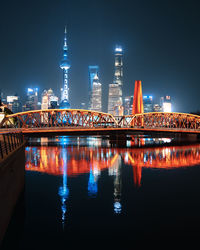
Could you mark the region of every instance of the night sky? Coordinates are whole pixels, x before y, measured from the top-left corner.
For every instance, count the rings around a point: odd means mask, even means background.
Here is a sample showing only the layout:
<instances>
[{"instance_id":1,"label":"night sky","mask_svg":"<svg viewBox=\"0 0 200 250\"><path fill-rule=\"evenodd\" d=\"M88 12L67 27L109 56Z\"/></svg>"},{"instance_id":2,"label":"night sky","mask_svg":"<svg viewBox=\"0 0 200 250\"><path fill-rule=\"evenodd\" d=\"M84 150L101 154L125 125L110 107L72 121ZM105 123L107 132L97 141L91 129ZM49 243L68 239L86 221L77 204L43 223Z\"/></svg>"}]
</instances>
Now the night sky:
<instances>
[{"instance_id":1,"label":"night sky","mask_svg":"<svg viewBox=\"0 0 200 250\"><path fill-rule=\"evenodd\" d=\"M69 73L70 100L72 107L78 108L81 102L88 102L88 66L94 64L100 65L100 79L103 86L103 98L104 110L106 112L108 92L108 84L112 82L114 71L114 48L117 43L124 47L124 83L123 90L124 96L133 95L135 79L142 80L143 86L143 94L152 94L157 101L160 96L171 95L173 100L173 111L189 112L200 111L200 8L197 1L175 1L154 1L148 0L144 1L110 0L70 0L47 0L39 0L14 1L1 1L0 14L0 87L4 93L12 95L16 93L21 96L25 95L26 87L38 87L41 92L46 88L52 88L58 94L62 84L62 72L59 66L62 53L64 25L67 25L68 35L69 58L71 63L71 68Z\"/></svg>"}]
</instances>

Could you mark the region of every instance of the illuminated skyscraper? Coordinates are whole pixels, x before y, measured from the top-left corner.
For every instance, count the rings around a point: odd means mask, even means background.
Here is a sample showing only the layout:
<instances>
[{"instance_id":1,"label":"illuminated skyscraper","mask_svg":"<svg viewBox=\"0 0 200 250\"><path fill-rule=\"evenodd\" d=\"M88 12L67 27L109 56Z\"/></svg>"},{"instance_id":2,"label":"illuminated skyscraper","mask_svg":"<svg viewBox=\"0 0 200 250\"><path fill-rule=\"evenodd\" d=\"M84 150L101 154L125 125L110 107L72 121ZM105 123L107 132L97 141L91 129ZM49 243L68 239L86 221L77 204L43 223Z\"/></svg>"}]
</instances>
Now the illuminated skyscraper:
<instances>
[{"instance_id":1,"label":"illuminated skyscraper","mask_svg":"<svg viewBox=\"0 0 200 250\"><path fill-rule=\"evenodd\" d=\"M153 111L156 112L162 112L162 107L158 104L154 104Z\"/></svg>"},{"instance_id":2,"label":"illuminated skyscraper","mask_svg":"<svg viewBox=\"0 0 200 250\"><path fill-rule=\"evenodd\" d=\"M133 96L126 96L124 99L124 115L128 115L132 114L133 99Z\"/></svg>"},{"instance_id":3,"label":"illuminated skyscraper","mask_svg":"<svg viewBox=\"0 0 200 250\"><path fill-rule=\"evenodd\" d=\"M28 88L27 91L26 101L24 106L23 107L23 111L27 111L40 109L40 108L38 104L38 88Z\"/></svg>"},{"instance_id":4,"label":"illuminated skyscraper","mask_svg":"<svg viewBox=\"0 0 200 250\"><path fill-rule=\"evenodd\" d=\"M88 109L91 110L92 110L92 97L93 87L93 83L95 76L99 76L99 66L95 65L91 65L93 66L89 66L89 100Z\"/></svg>"},{"instance_id":5,"label":"illuminated skyscraper","mask_svg":"<svg viewBox=\"0 0 200 250\"><path fill-rule=\"evenodd\" d=\"M97 75L95 75L95 77L93 79L93 84L91 96L91 110L94 110L100 112L102 111L102 91L101 82L100 84L99 79Z\"/></svg>"},{"instance_id":6,"label":"illuminated skyscraper","mask_svg":"<svg viewBox=\"0 0 200 250\"><path fill-rule=\"evenodd\" d=\"M7 105L10 110L14 113L17 113L22 111L22 105L21 107L20 97L16 95L14 96L7 96Z\"/></svg>"},{"instance_id":7,"label":"illuminated skyscraper","mask_svg":"<svg viewBox=\"0 0 200 250\"><path fill-rule=\"evenodd\" d=\"M63 71L63 88L61 88L61 99L60 108L70 108L69 97L69 92L68 75L68 71L70 67L70 63L68 59L68 55L67 50L68 50L67 41L67 31L65 26L64 37L63 55L63 56L62 60L60 64L60 67Z\"/></svg>"},{"instance_id":8,"label":"illuminated skyscraper","mask_svg":"<svg viewBox=\"0 0 200 250\"><path fill-rule=\"evenodd\" d=\"M46 90L43 91L42 96L41 109L57 108L58 104L58 97L54 95L54 93L52 89L50 88L48 91Z\"/></svg>"},{"instance_id":9,"label":"illuminated skyscraper","mask_svg":"<svg viewBox=\"0 0 200 250\"><path fill-rule=\"evenodd\" d=\"M123 51L121 46L116 46L115 49L115 68L114 79L114 83L119 84L121 87L123 84L123 63L122 59Z\"/></svg>"},{"instance_id":10,"label":"illuminated skyscraper","mask_svg":"<svg viewBox=\"0 0 200 250\"><path fill-rule=\"evenodd\" d=\"M144 113L153 112L153 96L145 96L147 95L143 96L143 103L144 109Z\"/></svg>"},{"instance_id":11,"label":"illuminated skyscraper","mask_svg":"<svg viewBox=\"0 0 200 250\"><path fill-rule=\"evenodd\" d=\"M115 70L113 83L109 84L109 88L108 105L108 113L110 113L114 115L116 115L116 111L118 113L121 113L116 110L121 110L122 108L123 103L122 98L122 94L123 76L123 64L122 59L123 51L121 46L116 46L115 49Z\"/></svg>"},{"instance_id":12,"label":"illuminated skyscraper","mask_svg":"<svg viewBox=\"0 0 200 250\"><path fill-rule=\"evenodd\" d=\"M160 102L162 109L163 112L172 112L172 110L171 97L169 96L163 96L165 97L161 97Z\"/></svg>"}]
</instances>

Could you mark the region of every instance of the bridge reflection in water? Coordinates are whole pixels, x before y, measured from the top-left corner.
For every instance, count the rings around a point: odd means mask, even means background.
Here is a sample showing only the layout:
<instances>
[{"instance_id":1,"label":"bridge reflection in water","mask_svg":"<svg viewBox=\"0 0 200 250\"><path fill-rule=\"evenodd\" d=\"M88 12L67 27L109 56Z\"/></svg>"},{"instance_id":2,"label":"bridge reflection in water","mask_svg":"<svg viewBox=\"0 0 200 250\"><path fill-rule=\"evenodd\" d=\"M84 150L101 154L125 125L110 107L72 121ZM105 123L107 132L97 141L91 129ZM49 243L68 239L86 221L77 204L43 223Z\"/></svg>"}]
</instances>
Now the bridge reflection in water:
<instances>
[{"instance_id":1,"label":"bridge reflection in water","mask_svg":"<svg viewBox=\"0 0 200 250\"><path fill-rule=\"evenodd\" d=\"M63 225L65 224L67 209L67 202L70 192L70 188L67 183L67 177L73 177L84 174L88 174L88 197L96 197L98 190L98 180L101 174L101 172L107 170L109 175L114 177L113 181L114 187L113 193L114 199L114 213L121 213L122 208L121 204L122 172L122 163L128 166L132 166L133 172L133 182L136 187L140 187L142 184L142 169L146 168L172 170L172 169L188 167L200 165L200 144L179 146L146 147L136 148L115 148L101 147L98 143L98 139L93 141L97 146L69 146L67 137L62 139L62 147L56 146L26 147L26 163L25 167L27 171L34 171L51 175L63 176L63 180L58 192L61 198L62 220ZM141 140L140 144L144 144L144 140Z\"/></svg>"}]
</instances>

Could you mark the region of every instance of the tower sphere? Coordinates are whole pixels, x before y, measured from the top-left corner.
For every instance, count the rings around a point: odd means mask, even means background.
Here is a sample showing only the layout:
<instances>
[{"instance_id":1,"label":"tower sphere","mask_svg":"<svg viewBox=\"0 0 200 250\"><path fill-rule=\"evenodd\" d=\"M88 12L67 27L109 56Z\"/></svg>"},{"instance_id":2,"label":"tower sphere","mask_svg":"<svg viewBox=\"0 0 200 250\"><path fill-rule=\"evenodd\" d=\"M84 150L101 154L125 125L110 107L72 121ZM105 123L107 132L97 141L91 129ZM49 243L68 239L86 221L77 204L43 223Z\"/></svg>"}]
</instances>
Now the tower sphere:
<instances>
[{"instance_id":1,"label":"tower sphere","mask_svg":"<svg viewBox=\"0 0 200 250\"><path fill-rule=\"evenodd\" d=\"M65 59L63 59L60 64L60 68L63 69L64 69L68 70L70 67L70 65L69 60Z\"/></svg>"}]
</instances>

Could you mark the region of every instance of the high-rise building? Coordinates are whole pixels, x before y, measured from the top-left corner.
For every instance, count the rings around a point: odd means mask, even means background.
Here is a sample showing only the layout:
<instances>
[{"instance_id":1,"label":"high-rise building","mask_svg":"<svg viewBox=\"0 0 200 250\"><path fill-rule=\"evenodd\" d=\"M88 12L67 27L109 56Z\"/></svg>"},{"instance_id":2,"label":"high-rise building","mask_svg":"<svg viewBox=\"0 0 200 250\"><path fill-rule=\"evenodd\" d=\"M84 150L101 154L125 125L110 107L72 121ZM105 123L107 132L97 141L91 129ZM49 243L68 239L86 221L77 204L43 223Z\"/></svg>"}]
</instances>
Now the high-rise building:
<instances>
[{"instance_id":1,"label":"high-rise building","mask_svg":"<svg viewBox=\"0 0 200 250\"><path fill-rule=\"evenodd\" d=\"M49 108L51 109L55 109L59 107L58 100L59 100L57 96L54 95L50 97L50 101Z\"/></svg>"},{"instance_id":2,"label":"high-rise building","mask_svg":"<svg viewBox=\"0 0 200 250\"><path fill-rule=\"evenodd\" d=\"M153 112L153 96L149 95L151 96L145 96L147 95L143 96L143 100L144 112L145 113Z\"/></svg>"},{"instance_id":3,"label":"high-rise building","mask_svg":"<svg viewBox=\"0 0 200 250\"><path fill-rule=\"evenodd\" d=\"M128 96L124 98L124 115L131 115L132 114L133 100L133 96Z\"/></svg>"},{"instance_id":4,"label":"high-rise building","mask_svg":"<svg viewBox=\"0 0 200 250\"><path fill-rule=\"evenodd\" d=\"M48 109L49 105L48 102L49 104L48 97L47 90L44 90L42 94L42 98L41 107L42 110Z\"/></svg>"},{"instance_id":5,"label":"high-rise building","mask_svg":"<svg viewBox=\"0 0 200 250\"><path fill-rule=\"evenodd\" d=\"M162 109L163 112L172 112L172 110L171 97L169 96L163 96L165 97L161 97L160 102Z\"/></svg>"},{"instance_id":6,"label":"high-rise building","mask_svg":"<svg viewBox=\"0 0 200 250\"><path fill-rule=\"evenodd\" d=\"M123 84L123 60L122 62L123 51L121 46L116 46L115 49L115 68L114 79L114 83L119 84L121 87Z\"/></svg>"},{"instance_id":7,"label":"high-rise building","mask_svg":"<svg viewBox=\"0 0 200 250\"><path fill-rule=\"evenodd\" d=\"M118 109L117 114L119 110L122 110L123 101L122 100L122 95L123 77L123 63L122 59L123 51L121 46L116 46L115 49L115 67L114 78L113 83L109 84L109 88L108 105L108 113L110 113L114 115L116 115L116 109L117 111Z\"/></svg>"},{"instance_id":8,"label":"high-rise building","mask_svg":"<svg viewBox=\"0 0 200 250\"><path fill-rule=\"evenodd\" d=\"M60 67L63 71L63 87L61 89L61 99L60 108L70 108L69 97L69 90L68 75L68 71L70 67L70 63L68 58L68 54L67 37L67 31L65 26L64 37L63 55L62 61L61 59Z\"/></svg>"},{"instance_id":9,"label":"high-rise building","mask_svg":"<svg viewBox=\"0 0 200 250\"><path fill-rule=\"evenodd\" d=\"M93 79L93 84L91 96L91 110L94 110L100 112L102 111L102 87L100 82L99 81L98 75L96 75Z\"/></svg>"},{"instance_id":10,"label":"high-rise building","mask_svg":"<svg viewBox=\"0 0 200 250\"><path fill-rule=\"evenodd\" d=\"M38 104L38 88L28 88L27 91L26 101L24 106L22 107L23 111L25 111L36 110L40 108Z\"/></svg>"},{"instance_id":11,"label":"high-rise building","mask_svg":"<svg viewBox=\"0 0 200 250\"><path fill-rule=\"evenodd\" d=\"M22 111L22 108L19 96L15 95L16 96L7 96L7 105L10 110L14 113L17 113Z\"/></svg>"},{"instance_id":12,"label":"high-rise building","mask_svg":"<svg viewBox=\"0 0 200 250\"><path fill-rule=\"evenodd\" d=\"M129 115L130 109L130 102L131 96L126 96L124 99L124 115Z\"/></svg>"},{"instance_id":13,"label":"high-rise building","mask_svg":"<svg viewBox=\"0 0 200 250\"><path fill-rule=\"evenodd\" d=\"M121 86L117 85L119 84L112 83L114 84L109 84L109 88L108 105L108 113L115 115L116 106L117 107L122 106L122 95Z\"/></svg>"},{"instance_id":14,"label":"high-rise building","mask_svg":"<svg viewBox=\"0 0 200 250\"><path fill-rule=\"evenodd\" d=\"M154 104L154 112L162 112L162 107L158 104Z\"/></svg>"},{"instance_id":15,"label":"high-rise building","mask_svg":"<svg viewBox=\"0 0 200 250\"><path fill-rule=\"evenodd\" d=\"M4 94L1 90L0 88L0 102L4 104L6 104L6 98Z\"/></svg>"},{"instance_id":16,"label":"high-rise building","mask_svg":"<svg viewBox=\"0 0 200 250\"><path fill-rule=\"evenodd\" d=\"M92 101L92 95L93 87L93 83L95 76L98 76L99 78L99 66L95 65L90 66L88 67L89 75L89 89L88 87L89 93L89 98L88 109L91 110L92 108L91 109Z\"/></svg>"},{"instance_id":17,"label":"high-rise building","mask_svg":"<svg viewBox=\"0 0 200 250\"><path fill-rule=\"evenodd\" d=\"M51 88L47 91L48 90L44 90L42 94L42 98L41 109L57 108L58 106L58 97L54 95L54 93L52 89Z\"/></svg>"}]
</instances>

